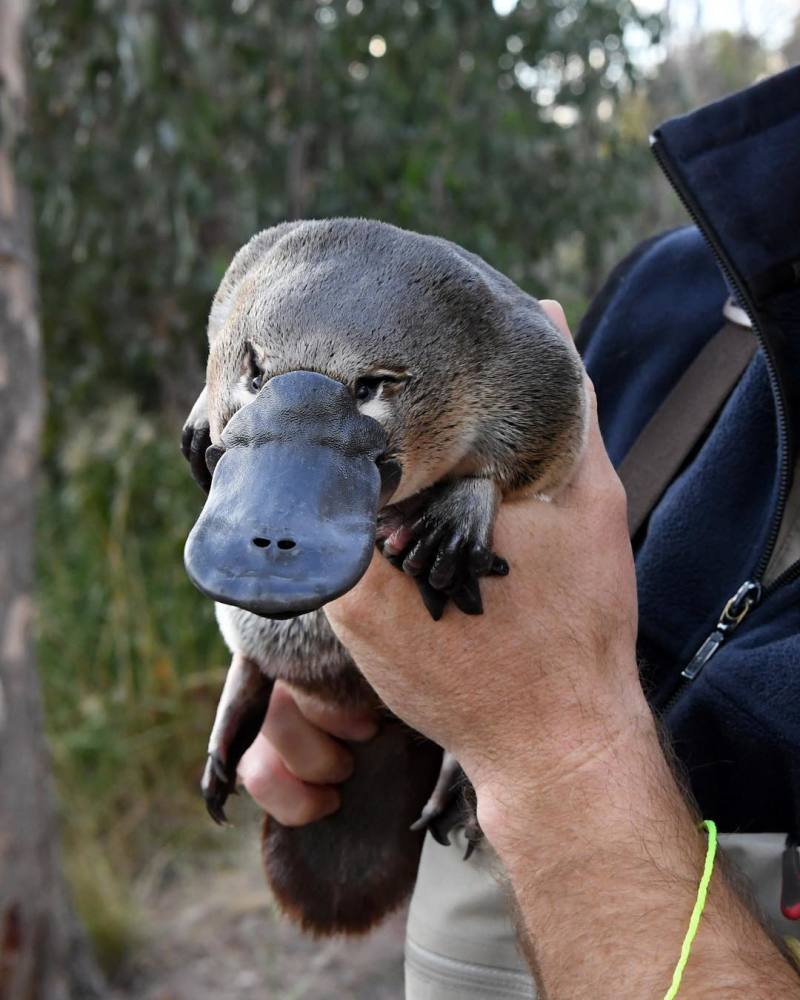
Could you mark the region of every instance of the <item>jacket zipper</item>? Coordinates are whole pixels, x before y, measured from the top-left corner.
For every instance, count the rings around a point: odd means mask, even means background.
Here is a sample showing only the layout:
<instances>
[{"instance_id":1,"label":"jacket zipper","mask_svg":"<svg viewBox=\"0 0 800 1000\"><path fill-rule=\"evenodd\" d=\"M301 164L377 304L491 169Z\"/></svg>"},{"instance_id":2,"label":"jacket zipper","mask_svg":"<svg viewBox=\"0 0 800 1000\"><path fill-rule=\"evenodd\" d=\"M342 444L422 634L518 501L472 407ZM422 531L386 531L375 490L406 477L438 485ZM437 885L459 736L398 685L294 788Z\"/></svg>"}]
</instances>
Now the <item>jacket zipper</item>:
<instances>
[{"instance_id":1,"label":"jacket zipper","mask_svg":"<svg viewBox=\"0 0 800 1000\"><path fill-rule=\"evenodd\" d=\"M681 672L679 684L663 709L664 714L674 705L687 685L696 678L719 648L755 607L778 587L800 576L800 560L790 567L765 589L761 582L775 546L789 491L791 478L788 450L784 444L788 437L788 423L785 402L772 349L759 325L753 300L739 279L731 262L712 229L708 226L692 196L673 167L658 136L654 134L651 138L651 149L662 171L710 249L729 286L747 315L764 354L776 409L779 442L781 446L778 498L767 541L756 569L726 602L714 629L704 640Z\"/></svg>"},{"instance_id":2,"label":"jacket zipper","mask_svg":"<svg viewBox=\"0 0 800 1000\"><path fill-rule=\"evenodd\" d=\"M681 677L688 681L694 680L724 641L739 625L754 607L759 603L762 595L761 583L752 579L744 582L726 604L713 632L707 637L681 672Z\"/></svg>"}]
</instances>

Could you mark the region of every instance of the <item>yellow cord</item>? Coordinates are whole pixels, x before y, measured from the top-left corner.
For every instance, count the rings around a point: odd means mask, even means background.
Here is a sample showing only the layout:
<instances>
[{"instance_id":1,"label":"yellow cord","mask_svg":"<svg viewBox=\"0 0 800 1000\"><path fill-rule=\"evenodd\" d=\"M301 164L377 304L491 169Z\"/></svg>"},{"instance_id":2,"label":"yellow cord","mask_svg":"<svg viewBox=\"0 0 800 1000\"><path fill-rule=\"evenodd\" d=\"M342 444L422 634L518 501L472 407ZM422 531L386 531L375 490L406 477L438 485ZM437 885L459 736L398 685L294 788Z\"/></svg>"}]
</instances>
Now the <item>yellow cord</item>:
<instances>
[{"instance_id":1,"label":"yellow cord","mask_svg":"<svg viewBox=\"0 0 800 1000\"><path fill-rule=\"evenodd\" d=\"M785 936L784 941L788 951L797 969L800 970L800 940L792 936Z\"/></svg>"},{"instance_id":2,"label":"yellow cord","mask_svg":"<svg viewBox=\"0 0 800 1000\"><path fill-rule=\"evenodd\" d=\"M705 906L709 884L711 879L717 847L717 829L715 823L711 820L704 820L699 826L706 829L708 836L708 844L703 873L699 885L697 897L682 946L680 956L674 971L671 984L663 1000L674 1000L678 993L683 975Z\"/></svg>"}]
</instances>

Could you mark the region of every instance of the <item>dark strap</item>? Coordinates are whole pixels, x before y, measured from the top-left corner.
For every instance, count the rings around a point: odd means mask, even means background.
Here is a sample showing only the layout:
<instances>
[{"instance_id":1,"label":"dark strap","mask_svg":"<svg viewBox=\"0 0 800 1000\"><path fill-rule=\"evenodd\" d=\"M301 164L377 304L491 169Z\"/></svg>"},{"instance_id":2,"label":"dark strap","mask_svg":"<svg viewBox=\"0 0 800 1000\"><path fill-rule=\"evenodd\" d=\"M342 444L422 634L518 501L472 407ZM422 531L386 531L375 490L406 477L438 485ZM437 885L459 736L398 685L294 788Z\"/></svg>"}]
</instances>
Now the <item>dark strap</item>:
<instances>
[{"instance_id":1,"label":"dark strap","mask_svg":"<svg viewBox=\"0 0 800 1000\"><path fill-rule=\"evenodd\" d=\"M635 536L721 407L750 361L758 346L757 339L749 329L728 321L702 349L639 434L617 470L627 493L630 537Z\"/></svg>"}]
</instances>

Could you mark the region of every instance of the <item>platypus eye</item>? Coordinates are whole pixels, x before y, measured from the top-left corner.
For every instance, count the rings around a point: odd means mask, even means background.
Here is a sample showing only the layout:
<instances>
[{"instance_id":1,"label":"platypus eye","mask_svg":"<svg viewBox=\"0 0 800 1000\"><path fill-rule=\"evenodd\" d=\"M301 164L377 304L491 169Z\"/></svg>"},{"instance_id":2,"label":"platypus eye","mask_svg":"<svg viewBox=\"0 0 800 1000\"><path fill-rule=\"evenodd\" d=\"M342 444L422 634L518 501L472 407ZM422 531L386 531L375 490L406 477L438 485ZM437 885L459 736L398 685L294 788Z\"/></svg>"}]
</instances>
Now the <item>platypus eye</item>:
<instances>
[{"instance_id":1,"label":"platypus eye","mask_svg":"<svg viewBox=\"0 0 800 1000\"><path fill-rule=\"evenodd\" d=\"M250 380L250 390L256 393L262 388L264 373L258 363L255 349L251 343L247 343L247 357Z\"/></svg>"},{"instance_id":2,"label":"platypus eye","mask_svg":"<svg viewBox=\"0 0 800 1000\"><path fill-rule=\"evenodd\" d=\"M376 397L384 378L379 376L371 376L369 377L363 377L357 380L355 388L355 397L358 402L366 402Z\"/></svg>"},{"instance_id":3,"label":"platypus eye","mask_svg":"<svg viewBox=\"0 0 800 1000\"><path fill-rule=\"evenodd\" d=\"M379 374L362 376L355 383L354 395L357 401L366 402L375 398L380 394L383 398L399 392L408 379L408 374L392 374L385 372Z\"/></svg>"}]
</instances>

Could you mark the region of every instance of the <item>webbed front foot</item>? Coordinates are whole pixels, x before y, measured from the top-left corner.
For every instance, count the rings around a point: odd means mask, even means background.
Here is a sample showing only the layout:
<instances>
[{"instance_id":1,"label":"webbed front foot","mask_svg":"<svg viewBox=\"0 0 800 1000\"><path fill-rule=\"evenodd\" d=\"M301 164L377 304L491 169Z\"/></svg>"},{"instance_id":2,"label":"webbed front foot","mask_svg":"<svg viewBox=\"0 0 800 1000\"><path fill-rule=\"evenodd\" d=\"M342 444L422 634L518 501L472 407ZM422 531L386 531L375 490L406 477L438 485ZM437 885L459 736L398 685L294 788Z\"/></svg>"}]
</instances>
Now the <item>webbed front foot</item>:
<instances>
[{"instance_id":1,"label":"webbed front foot","mask_svg":"<svg viewBox=\"0 0 800 1000\"><path fill-rule=\"evenodd\" d=\"M392 564L415 578L424 603L434 620L440 619L449 598L464 614L480 615L483 611L479 582L481 576L508 574L508 563L491 551L490 542L493 523L500 496L499 487L490 479L468 478L435 487L408 501L385 509L378 519L378 545Z\"/></svg>"},{"instance_id":2,"label":"webbed front foot","mask_svg":"<svg viewBox=\"0 0 800 1000\"><path fill-rule=\"evenodd\" d=\"M206 402L207 392L204 388L194 405L182 429L181 444L182 454L189 464L192 476L204 492L208 494L211 484L211 473L206 462L206 450L211 445L210 428Z\"/></svg>"}]
</instances>

